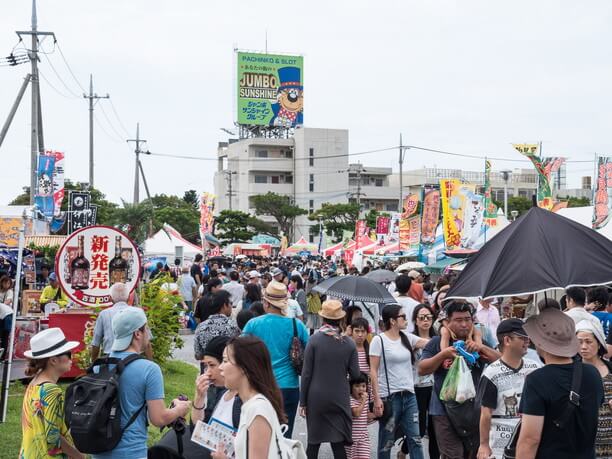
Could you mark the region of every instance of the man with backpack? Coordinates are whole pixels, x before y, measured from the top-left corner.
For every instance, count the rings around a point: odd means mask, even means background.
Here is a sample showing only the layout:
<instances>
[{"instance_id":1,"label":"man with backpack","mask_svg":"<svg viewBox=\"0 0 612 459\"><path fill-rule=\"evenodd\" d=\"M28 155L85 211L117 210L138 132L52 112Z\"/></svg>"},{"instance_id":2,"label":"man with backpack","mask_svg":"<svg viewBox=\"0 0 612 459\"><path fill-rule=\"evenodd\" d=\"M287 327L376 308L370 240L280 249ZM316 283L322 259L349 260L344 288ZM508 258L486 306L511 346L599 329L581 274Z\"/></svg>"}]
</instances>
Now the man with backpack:
<instances>
[{"instance_id":1,"label":"man with backpack","mask_svg":"<svg viewBox=\"0 0 612 459\"><path fill-rule=\"evenodd\" d=\"M112 321L114 340L110 357L121 359L130 358L130 362L124 366L119 377L118 397L121 409L121 428L123 432L120 440L113 449L92 455L94 459L147 458L147 417L154 426L161 427L168 425L187 414L191 405L189 401L173 400L173 408L166 408L164 400L164 383L160 367L154 362L141 358L129 357L142 353L150 340L146 331L147 318L141 308L126 308L113 317Z\"/></svg>"}]
</instances>

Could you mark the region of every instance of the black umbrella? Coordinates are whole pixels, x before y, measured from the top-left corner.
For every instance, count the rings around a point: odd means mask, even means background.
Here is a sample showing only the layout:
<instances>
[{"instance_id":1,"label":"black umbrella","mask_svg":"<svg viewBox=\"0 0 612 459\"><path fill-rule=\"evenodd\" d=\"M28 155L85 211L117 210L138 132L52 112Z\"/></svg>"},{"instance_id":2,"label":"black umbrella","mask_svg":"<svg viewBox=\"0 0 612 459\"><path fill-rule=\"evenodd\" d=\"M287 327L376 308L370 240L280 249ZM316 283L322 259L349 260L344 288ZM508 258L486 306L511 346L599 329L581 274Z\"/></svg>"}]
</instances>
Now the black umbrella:
<instances>
[{"instance_id":1,"label":"black umbrella","mask_svg":"<svg viewBox=\"0 0 612 459\"><path fill-rule=\"evenodd\" d=\"M446 299L480 297L484 298L525 295L553 289L563 289L573 286L591 286L612 283L612 242L594 230L547 210L534 207L499 233L483 246L477 254L473 255L453 286L448 292Z\"/></svg>"},{"instance_id":2,"label":"black umbrella","mask_svg":"<svg viewBox=\"0 0 612 459\"><path fill-rule=\"evenodd\" d=\"M364 277L356 276L340 276L327 279L312 289L316 292L338 298L351 300L360 302L379 303L396 303L396 299L392 296L384 286Z\"/></svg>"},{"instance_id":3,"label":"black umbrella","mask_svg":"<svg viewBox=\"0 0 612 459\"><path fill-rule=\"evenodd\" d=\"M371 271L364 276L366 278L378 283L386 283L394 281L397 277L399 275L389 270L383 269L376 269L378 270Z\"/></svg>"}]
</instances>

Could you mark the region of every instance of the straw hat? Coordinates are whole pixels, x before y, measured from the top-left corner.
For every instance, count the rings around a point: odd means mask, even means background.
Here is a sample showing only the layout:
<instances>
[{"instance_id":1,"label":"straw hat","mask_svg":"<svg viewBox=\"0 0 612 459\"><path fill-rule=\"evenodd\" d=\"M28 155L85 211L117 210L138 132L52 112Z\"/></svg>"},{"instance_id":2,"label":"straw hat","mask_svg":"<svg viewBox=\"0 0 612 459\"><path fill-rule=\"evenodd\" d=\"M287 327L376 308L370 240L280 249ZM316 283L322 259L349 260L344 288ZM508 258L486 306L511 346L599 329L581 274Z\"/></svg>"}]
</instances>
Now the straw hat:
<instances>
[{"instance_id":1,"label":"straw hat","mask_svg":"<svg viewBox=\"0 0 612 459\"><path fill-rule=\"evenodd\" d=\"M263 299L273 306L279 308L283 311L287 310L288 304L287 287L282 283L275 280L272 280L265 289L263 293Z\"/></svg>"},{"instance_id":2,"label":"straw hat","mask_svg":"<svg viewBox=\"0 0 612 459\"><path fill-rule=\"evenodd\" d=\"M575 335L576 331L575 323L569 316L557 309L550 308L546 308L537 315L529 318L525 323L523 328L527 333L532 342L538 347L555 356L562 357L574 357L578 352L578 342Z\"/></svg>"},{"instance_id":3,"label":"straw hat","mask_svg":"<svg viewBox=\"0 0 612 459\"><path fill-rule=\"evenodd\" d=\"M322 305L322 309L317 313L322 317L331 320L338 320L343 318L347 313L343 310L341 302L336 300L326 300Z\"/></svg>"},{"instance_id":4,"label":"straw hat","mask_svg":"<svg viewBox=\"0 0 612 459\"><path fill-rule=\"evenodd\" d=\"M24 352L25 357L31 359L43 359L60 355L73 349L79 345L79 342L75 341L67 341L62 330L54 327L42 331L33 336L30 341L30 345L31 349Z\"/></svg>"}]
</instances>

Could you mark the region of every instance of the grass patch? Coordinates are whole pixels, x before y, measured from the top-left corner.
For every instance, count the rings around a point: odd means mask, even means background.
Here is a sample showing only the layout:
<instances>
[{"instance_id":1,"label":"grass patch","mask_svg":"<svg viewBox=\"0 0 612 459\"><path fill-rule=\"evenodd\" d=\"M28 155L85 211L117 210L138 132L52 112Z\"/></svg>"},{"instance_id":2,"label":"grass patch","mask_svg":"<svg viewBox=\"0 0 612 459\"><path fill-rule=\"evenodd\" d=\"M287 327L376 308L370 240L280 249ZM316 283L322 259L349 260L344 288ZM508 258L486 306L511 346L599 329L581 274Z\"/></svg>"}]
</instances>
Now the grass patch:
<instances>
[{"instance_id":1,"label":"grass patch","mask_svg":"<svg viewBox=\"0 0 612 459\"><path fill-rule=\"evenodd\" d=\"M19 382L15 382L10 385L8 410L6 423L0 423L0 437L1 441L0 452L0 459L14 459L18 456L21 445L21 412L23 397L26 386ZM195 389L195 379L198 373L198 369L192 365L178 361L168 361L162 367L167 405L179 394L187 395L191 400ZM161 436L160 429L150 425L149 430L149 445L156 443ZM69 383L63 382L59 384L65 389Z\"/></svg>"}]
</instances>

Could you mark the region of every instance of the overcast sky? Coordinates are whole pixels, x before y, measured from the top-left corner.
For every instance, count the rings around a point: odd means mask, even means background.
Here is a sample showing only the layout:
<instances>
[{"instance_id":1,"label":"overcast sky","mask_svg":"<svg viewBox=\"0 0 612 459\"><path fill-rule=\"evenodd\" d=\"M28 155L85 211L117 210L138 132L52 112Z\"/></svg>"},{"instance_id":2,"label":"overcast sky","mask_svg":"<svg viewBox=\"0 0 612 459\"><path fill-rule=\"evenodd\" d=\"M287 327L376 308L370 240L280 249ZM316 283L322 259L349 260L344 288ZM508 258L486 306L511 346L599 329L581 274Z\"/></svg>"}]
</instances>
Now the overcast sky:
<instances>
[{"instance_id":1,"label":"overcast sky","mask_svg":"<svg viewBox=\"0 0 612 459\"><path fill-rule=\"evenodd\" d=\"M137 120L151 152L215 157L217 143L228 138L219 128L234 126L234 48L263 50L268 29L268 51L304 54L305 126L348 129L351 153L397 145L400 131L406 143L457 152L520 159L510 143L544 141L544 154L591 160L595 153L611 155L612 85L612 1L602 0L579 2L566 0L460 1L310 1L291 4L246 1L128 0L38 0L39 30L54 31L65 57L82 86L87 87L89 73L93 73L96 93L110 94L121 119L133 137ZM45 78L67 98L57 94L44 79L41 84L46 147L66 152L66 177L85 182L88 176L88 105L57 51L41 58L40 68ZM134 148L125 146L126 135L107 101L101 101L96 110L96 186L114 200L133 198ZM9 203L29 181L30 121L28 92L0 151L4 167L0 168L0 203ZM215 162L146 157L142 159L152 193L182 194L187 189L211 192ZM29 29L31 12L29 0L2 0L0 7L0 56L7 56L18 41L14 31ZM4 122L29 64L0 69L0 124ZM461 159L409 150L405 169L433 166L482 169L482 161ZM397 167L397 151L355 157L367 165ZM569 186L579 186L579 176L592 174L592 163L569 164ZM494 162L493 169L513 168L521 164ZM43 50L52 52L52 40L45 40ZM100 105L114 126L109 126Z\"/></svg>"}]
</instances>

